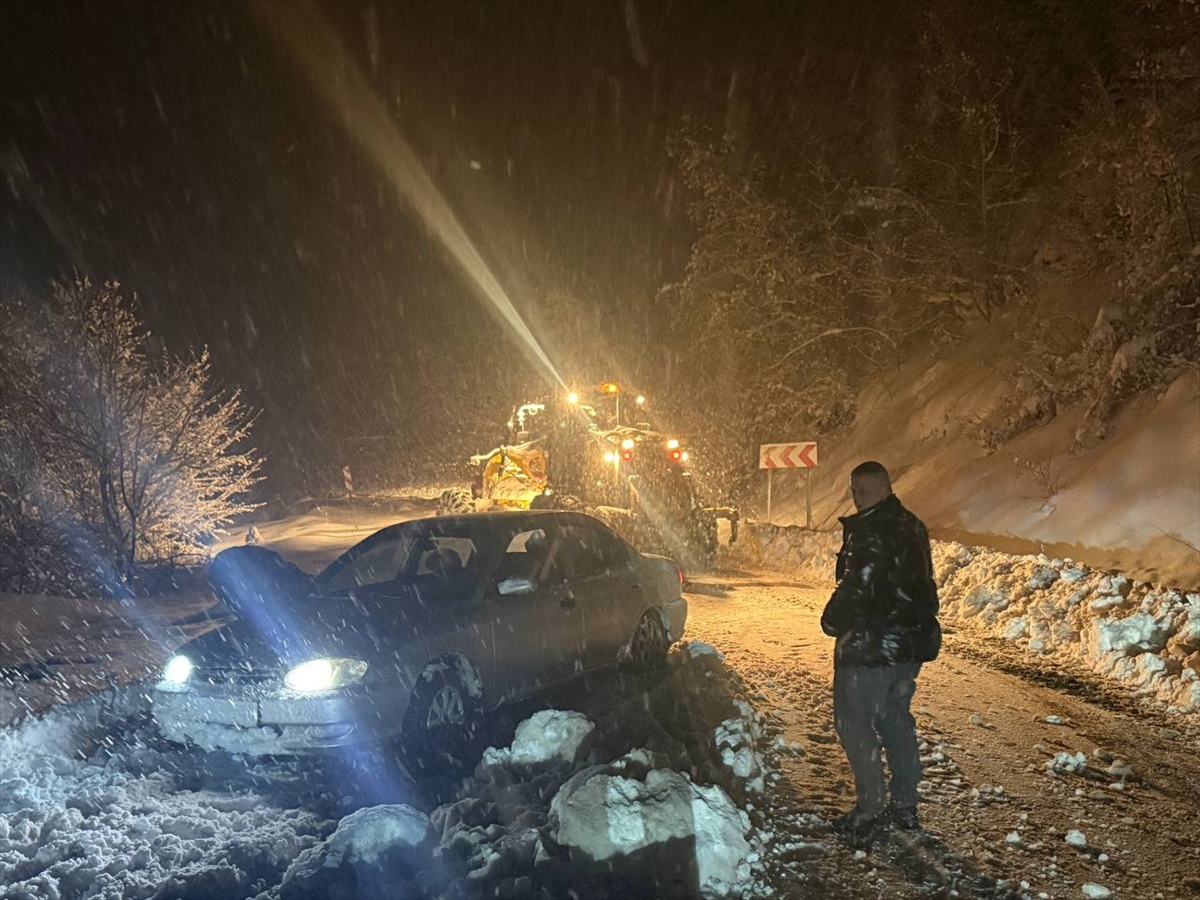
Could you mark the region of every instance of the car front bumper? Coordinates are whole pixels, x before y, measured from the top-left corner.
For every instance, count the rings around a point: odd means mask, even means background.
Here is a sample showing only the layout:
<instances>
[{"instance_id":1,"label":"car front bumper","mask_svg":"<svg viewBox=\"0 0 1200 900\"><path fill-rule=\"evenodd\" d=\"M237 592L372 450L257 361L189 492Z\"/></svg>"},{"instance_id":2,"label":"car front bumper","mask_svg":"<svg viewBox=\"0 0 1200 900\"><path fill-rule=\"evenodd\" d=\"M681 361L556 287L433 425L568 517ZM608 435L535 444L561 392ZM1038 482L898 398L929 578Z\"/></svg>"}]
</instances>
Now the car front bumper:
<instances>
[{"instance_id":1,"label":"car front bumper","mask_svg":"<svg viewBox=\"0 0 1200 900\"><path fill-rule=\"evenodd\" d=\"M152 696L152 712L162 734L171 741L195 745L202 749L254 755L282 755L319 753L349 746L377 743L396 736L405 711L407 691L334 691L312 696L257 694L245 691L206 692L158 685Z\"/></svg>"}]
</instances>

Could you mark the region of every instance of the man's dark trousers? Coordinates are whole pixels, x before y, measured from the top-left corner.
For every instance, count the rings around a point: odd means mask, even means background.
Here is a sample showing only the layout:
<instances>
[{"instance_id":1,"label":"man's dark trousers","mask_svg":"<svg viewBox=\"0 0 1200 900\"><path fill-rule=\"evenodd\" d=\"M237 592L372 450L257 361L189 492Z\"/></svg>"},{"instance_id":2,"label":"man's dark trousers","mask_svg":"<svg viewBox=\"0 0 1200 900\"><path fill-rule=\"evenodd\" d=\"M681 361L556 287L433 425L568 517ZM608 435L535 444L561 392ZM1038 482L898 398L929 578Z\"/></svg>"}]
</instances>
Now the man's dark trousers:
<instances>
[{"instance_id":1,"label":"man's dark trousers","mask_svg":"<svg viewBox=\"0 0 1200 900\"><path fill-rule=\"evenodd\" d=\"M892 801L896 806L915 808L918 801L917 786L921 777L921 772L915 722L909 709L921 663L908 663L875 667L844 665L834 666L834 710L835 726L855 777L858 810L869 816L877 816L884 810L886 796L882 757L882 750L886 748L891 777L890 788Z\"/></svg>"}]
</instances>

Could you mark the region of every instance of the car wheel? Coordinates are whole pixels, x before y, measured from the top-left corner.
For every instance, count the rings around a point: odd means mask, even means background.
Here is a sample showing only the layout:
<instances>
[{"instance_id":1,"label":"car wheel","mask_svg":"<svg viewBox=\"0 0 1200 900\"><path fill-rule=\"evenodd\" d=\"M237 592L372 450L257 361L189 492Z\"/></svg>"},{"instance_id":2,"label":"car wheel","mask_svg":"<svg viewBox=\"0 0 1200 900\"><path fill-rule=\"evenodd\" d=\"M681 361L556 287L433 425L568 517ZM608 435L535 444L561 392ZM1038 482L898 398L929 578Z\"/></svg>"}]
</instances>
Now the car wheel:
<instances>
[{"instance_id":1,"label":"car wheel","mask_svg":"<svg viewBox=\"0 0 1200 900\"><path fill-rule=\"evenodd\" d=\"M430 774L444 770L448 764L455 769L472 763L481 729L482 713L478 699L471 696L462 679L456 672L430 669L423 673L409 703L401 732L401 752L413 775Z\"/></svg>"},{"instance_id":2,"label":"car wheel","mask_svg":"<svg viewBox=\"0 0 1200 900\"><path fill-rule=\"evenodd\" d=\"M438 499L437 515L461 515L470 513L475 510L474 499L469 489L463 488L451 488L443 491Z\"/></svg>"},{"instance_id":3,"label":"car wheel","mask_svg":"<svg viewBox=\"0 0 1200 900\"><path fill-rule=\"evenodd\" d=\"M665 663L668 646L667 634L660 615L655 611L649 611L641 617L631 642L629 655L631 662L636 671L647 672L657 671Z\"/></svg>"}]
</instances>

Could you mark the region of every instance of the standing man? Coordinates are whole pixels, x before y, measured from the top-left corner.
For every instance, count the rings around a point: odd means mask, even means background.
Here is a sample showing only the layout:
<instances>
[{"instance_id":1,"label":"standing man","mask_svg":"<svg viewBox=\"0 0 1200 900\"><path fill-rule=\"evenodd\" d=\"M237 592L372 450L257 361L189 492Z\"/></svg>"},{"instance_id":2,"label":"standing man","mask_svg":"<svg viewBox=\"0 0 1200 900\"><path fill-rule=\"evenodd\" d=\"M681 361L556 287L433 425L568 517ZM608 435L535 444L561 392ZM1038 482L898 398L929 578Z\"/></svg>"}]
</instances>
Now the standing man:
<instances>
[{"instance_id":1,"label":"standing man","mask_svg":"<svg viewBox=\"0 0 1200 900\"><path fill-rule=\"evenodd\" d=\"M868 460L851 471L850 486L857 513L843 518L843 544L836 561L837 586L821 617L824 633L836 639L833 688L835 726L854 774L857 799L855 807L833 823L853 843L868 843L878 827L889 824L906 829L918 829L917 787L921 777L915 722L909 710L921 665L936 658L942 640L937 616L938 602L927 529L894 495L889 476L882 464ZM890 773L890 803L886 803L882 750L886 748Z\"/></svg>"}]
</instances>

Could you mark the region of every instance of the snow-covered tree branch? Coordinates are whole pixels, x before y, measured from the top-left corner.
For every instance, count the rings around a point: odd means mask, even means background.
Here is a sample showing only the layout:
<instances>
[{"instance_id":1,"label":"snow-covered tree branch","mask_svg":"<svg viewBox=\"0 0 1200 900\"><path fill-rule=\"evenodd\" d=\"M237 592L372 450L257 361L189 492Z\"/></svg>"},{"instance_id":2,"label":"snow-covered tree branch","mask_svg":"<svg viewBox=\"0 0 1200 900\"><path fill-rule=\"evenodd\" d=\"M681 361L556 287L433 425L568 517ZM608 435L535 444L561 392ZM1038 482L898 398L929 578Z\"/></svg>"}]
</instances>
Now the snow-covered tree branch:
<instances>
[{"instance_id":1,"label":"snow-covered tree branch","mask_svg":"<svg viewBox=\"0 0 1200 900\"><path fill-rule=\"evenodd\" d=\"M58 544L111 591L122 592L138 570L187 562L203 555L203 539L255 506L248 498L261 463L255 451L247 446L252 419L238 392L213 388L211 363L206 350L183 358L151 353L133 303L114 281L99 285L82 278L54 287L49 303L18 294L0 297L0 323L12 349L0 359L0 422L7 434L0 459L5 494L18 498L4 506L4 516L37 520L38 531L58 534Z\"/></svg>"}]
</instances>

